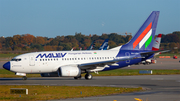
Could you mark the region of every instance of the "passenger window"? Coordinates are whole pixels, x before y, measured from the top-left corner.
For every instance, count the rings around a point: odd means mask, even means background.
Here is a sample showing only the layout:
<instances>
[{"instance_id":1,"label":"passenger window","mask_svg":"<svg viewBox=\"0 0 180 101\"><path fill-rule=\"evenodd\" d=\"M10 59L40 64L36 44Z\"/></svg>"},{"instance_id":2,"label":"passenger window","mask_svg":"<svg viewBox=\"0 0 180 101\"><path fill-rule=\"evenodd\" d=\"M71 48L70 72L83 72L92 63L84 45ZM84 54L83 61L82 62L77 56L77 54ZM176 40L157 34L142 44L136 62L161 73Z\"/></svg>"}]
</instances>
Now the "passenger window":
<instances>
[{"instance_id":1,"label":"passenger window","mask_svg":"<svg viewBox=\"0 0 180 101\"><path fill-rule=\"evenodd\" d=\"M22 60L20 59L13 59L10 61L17 61L17 62Z\"/></svg>"}]
</instances>

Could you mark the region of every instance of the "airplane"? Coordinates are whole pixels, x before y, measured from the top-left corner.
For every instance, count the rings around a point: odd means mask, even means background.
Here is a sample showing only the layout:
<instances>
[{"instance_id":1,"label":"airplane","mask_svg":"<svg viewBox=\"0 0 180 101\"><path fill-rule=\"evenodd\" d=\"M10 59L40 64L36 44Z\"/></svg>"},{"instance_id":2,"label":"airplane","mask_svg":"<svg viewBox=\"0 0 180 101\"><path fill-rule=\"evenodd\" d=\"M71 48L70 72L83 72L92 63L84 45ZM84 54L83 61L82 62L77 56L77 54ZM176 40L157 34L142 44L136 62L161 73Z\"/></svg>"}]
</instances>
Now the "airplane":
<instances>
[{"instance_id":1,"label":"airplane","mask_svg":"<svg viewBox=\"0 0 180 101\"><path fill-rule=\"evenodd\" d=\"M109 39L105 39L105 40L101 46L100 46L99 50L107 50L109 47L108 43Z\"/></svg>"},{"instance_id":2,"label":"airplane","mask_svg":"<svg viewBox=\"0 0 180 101\"><path fill-rule=\"evenodd\" d=\"M86 73L85 76L85 80L90 80L94 77L89 73L94 72L104 71L111 70L121 68L134 64L138 63L145 60L153 57L155 53L160 52L158 51L153 51L152 48L157 24L159 15L159 11L153 11L145 21L143 24L134 36L129 42L124 45L120 46L107 50L88 50L66 51L48 51L36 52L28 53L16 56L10 61L9 61L3 65L3 68L10 71L15 72L16 75L23 76L23 80L27 80L26 74L31 74L36 73L41 74L42 77L74 77L74 79L79 79L81 78L81 74Z\"/></svg>"},{"instance_id":3,"label":"airplane","mask_svg":"<svg viewBox=\"0 0 180 101\"><path fill-rule=\"evenodd\" d=\"M109 39L105 39L105 40L101 46L100 46L99 50L107 50L109 48L108 43ZM91 50L94 49L95 43L95 41L93 41L90 46L89 46L87 50Z\"/></svg>"},{"instance_id":4,"label":"airplane","mask_svg":"<svg viewBox=\"0 0 180 101\"><path fill-rule=\"evenodd\" d=\"M153 41L153 47L152 47L152 51L158 51L160 47L160 43L161 43L161 36L162 36L162 34L159 34L157 35L156 39L154 39L154 41ZM152 63L152 59L146 59L145 61L140 62L143 63L145 66L146 64L151 64ZM155 53L154 56L161 54L160 52ZM140 63L137 63L140 64ZM154 58L154 57L153 57ZM154 59L153 60L154 60Z\"/></svg>"},{"instance_id":5,"label":"airplane","mask_svg":"<svg viewBox=\"0 0 180 101\"><path fill-rule=\"evenodd\" d=\"M152 50L154 51L158 51L160 47L161 40L162 34L158 34L158 35L154 41L153 44ZM159 55L161 53L159 52L154 55Z\"/></svg>"},{"instance_id":6,"label":"airplane","mask_svg":"<svg viewBox=\"0 0 180 101\"><path fill-rule=\"evenodd\" d=\"M95 41L93 41L90 46L89 46L87 50L93 50L95 45Z\"/></svg>"}]
</instances>

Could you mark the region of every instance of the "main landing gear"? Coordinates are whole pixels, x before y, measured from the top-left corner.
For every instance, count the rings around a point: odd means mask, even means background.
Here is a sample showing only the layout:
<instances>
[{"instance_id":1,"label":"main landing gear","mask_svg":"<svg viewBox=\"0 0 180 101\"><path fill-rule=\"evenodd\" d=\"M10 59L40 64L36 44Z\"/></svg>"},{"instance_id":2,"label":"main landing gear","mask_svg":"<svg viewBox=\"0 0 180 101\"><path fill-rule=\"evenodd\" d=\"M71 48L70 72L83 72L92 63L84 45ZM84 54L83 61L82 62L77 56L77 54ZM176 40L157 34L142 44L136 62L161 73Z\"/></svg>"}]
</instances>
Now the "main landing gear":
<instances>
[{"instance_id":1,"label":"main landing gear","mask_svg":"<svg viewBox=\"0 0 180 101\"><path fill-rule=\"evenodd\" d=\"M94 77L90 74L88 72L85 76L86 81L87 80L90 80ZM75 79L78 80L76 79L81 79L81 75L77 77L74 77L74 79Z\"/></svg>"},{"instance_id":2,"label":"main landing gear","mask_svg":"<svg viewBox=\"0 0 180 101\"><path fill-rule=\"evenodd\" d=\"M86 81L87 80L90 80L94 77L90 74L88 72L85 76Z\"/></svg>"},{"instance_id":3,"label":"main landing gear","mask_svg":"<svg viewBox=\"0 0 180 101\"><path fill-rule=\"evenodd\" d=\"M22 77L23 80L27 80L27 77L25 76Z\"/></svg>"}]
</instances>

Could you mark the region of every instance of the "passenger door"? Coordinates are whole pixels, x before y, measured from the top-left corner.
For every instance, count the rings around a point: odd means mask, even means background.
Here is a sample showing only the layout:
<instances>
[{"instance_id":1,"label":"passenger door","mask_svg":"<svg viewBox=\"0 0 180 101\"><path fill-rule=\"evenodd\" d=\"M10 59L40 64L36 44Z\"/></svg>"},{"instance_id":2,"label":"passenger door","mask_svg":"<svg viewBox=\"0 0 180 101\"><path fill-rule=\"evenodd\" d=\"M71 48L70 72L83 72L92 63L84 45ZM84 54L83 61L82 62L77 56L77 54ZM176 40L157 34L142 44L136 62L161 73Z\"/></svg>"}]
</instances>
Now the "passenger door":
<instances>
[{"instance_id":1,"label":"passenger door","mask_svg":"<svg viewBox=\"0 0 180 101\"><path fill-rule=\"evenodd\" d=\"M31 66L35 66L35 60L34 56L29 56L29 65Z\"/></svg>"}]
</instances>

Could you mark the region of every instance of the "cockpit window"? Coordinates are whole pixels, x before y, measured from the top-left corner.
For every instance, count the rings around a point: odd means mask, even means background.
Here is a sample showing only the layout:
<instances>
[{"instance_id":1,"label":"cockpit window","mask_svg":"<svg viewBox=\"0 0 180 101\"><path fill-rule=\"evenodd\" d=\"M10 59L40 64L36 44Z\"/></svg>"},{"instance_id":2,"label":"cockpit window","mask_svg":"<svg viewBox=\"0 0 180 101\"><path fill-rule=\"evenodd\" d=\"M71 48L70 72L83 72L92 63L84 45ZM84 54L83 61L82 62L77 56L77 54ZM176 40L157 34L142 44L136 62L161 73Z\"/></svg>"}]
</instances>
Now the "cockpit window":
<instances>
[{"instance_id":1,"label":"cockpit window","mask_svg":"<svg viewBox=\"0 0 180 101\"><path fill-rule=\"evenodd\" d=\"M13 59L10 61L21 61L21 59Z\"/></svg>"}]
</instances>

